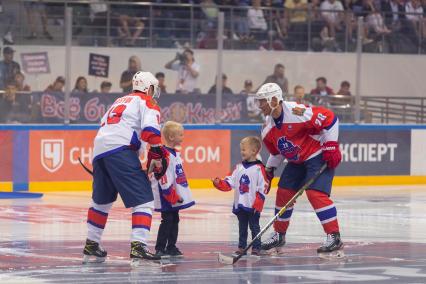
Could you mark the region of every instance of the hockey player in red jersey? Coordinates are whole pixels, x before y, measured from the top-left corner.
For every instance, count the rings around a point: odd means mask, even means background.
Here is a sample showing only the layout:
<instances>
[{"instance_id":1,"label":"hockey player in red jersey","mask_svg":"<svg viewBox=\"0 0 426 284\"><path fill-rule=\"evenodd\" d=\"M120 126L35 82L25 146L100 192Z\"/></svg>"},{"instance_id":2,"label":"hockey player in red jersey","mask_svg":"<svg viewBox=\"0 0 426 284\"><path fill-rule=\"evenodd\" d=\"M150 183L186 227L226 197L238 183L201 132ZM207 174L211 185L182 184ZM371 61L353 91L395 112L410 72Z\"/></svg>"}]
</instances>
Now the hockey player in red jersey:
<instances>
[{"instance_id":1,"label":"hockey player in red jersey","mask_svg":"<svg viewBox=\"0 0 426 284\"><path fill-rule=\"evenodd\" d=\"M108 214L119 193L126 208L132 208L132 227L130 257L134 263L140 259L159 260L159 257L149 252L147 248L147 242L152 221L153 195L150 183L146 174L142 169L138 152L143 144L150 144L148 155L148 168L152 169L157 180L163 176L167 168L167 154L161 144L160 125L160 110L154 98L159 96L158 80L149 72L138 71L133 78L133 92L117 99L101 120L101 126L95 138L94 144L92 204L88 211L87 223L88 229L88 235L83 252L84 256L83 263L92 262L103 262L108 254L99 244L107 221Z\"/></svg>"},{"instance_id":2,"label":"hockey player in red jersey","mask_svg":"<svg viewBox=\"0 0 426 284\"><path fill-rule=\"evenodd\" d=\"M323 245L316 250L320 254L340 254L343 244L341 240L336 208L330 197L332 183L334 176L334 170L341 161L341 155L338 143L338 119L331 110L321 107L311 107L293 102L287 102L283 100L282 91L276 83L268 83L261 86L256 94L256 99L258 106L266 117L266 121L262 129L262 139L270 154L266 166L268 176L272 179L275 170L286 158L288 162L280 177L276 197L276 213L295 195L298 189L320 169L323 164L327 163L328 167L314 182L306 191L306 195L323 227L327 237ZM274 248L279 252L285 243L285 237L293 210L291 205L274 223L274 232L269 239L262 243L262 250L270 250Z\"/></svg>"}]
</instances>

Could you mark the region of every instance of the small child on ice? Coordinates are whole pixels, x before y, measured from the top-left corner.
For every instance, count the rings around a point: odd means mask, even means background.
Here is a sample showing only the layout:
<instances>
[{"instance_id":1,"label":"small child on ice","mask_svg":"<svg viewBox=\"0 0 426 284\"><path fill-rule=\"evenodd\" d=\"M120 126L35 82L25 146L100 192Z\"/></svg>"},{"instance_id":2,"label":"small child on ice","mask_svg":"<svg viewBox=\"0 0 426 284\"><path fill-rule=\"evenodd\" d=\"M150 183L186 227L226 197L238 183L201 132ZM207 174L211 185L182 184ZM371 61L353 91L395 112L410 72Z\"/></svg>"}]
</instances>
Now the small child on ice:
<instances>
[{"instance_id":1,"label":"small child on ice","mask_svg":"<svg viewBox=\"0 0 426 284\"><path fill-rule=\"evenodd\" d=\"M218 189L222 191L229 191L234 189L234 196L233 213L238 216L239 226L239 239L238 250L234 253L241 254L247 245L248 229L249 226L252 233L252 239L260 232L260 228L259 224L260 214L263 208L265 197L269 190L269 183L265 172L265 168L261 161L257 159L259 153L261 148L261 143L260 139L254 136L249 136L241 140L240 145L241 154L242 158L242 162L236 166L231 176L227 176L223 180L217 177L213 181L213 185ZM252 255L259 255L261 246L261 240L259 239L254 242L252 249Z\"/></svg>"},{"instance_id":2,"label":"small child on ice","mask_svg":"<svg viewBox=\"0 0 426 284\"><path fill-rule=\"evenodd\" d=\"M155 249L157 256L165 256L169 255L178 257L184 255L176 246L178 235L179 213L180 210L193 206L195 203L192 199L191 192L183 168L180 153L175 147L180 146L183 141L184 130L182 125L176 122L169 121L164 124L162 131L162 136L165 148L169 154L169 165L164 176L158 181L154 178L151 179L152 187L154 195L155 211L161 212L161 223L159 227Z\"/></svg>"}]
</instances>

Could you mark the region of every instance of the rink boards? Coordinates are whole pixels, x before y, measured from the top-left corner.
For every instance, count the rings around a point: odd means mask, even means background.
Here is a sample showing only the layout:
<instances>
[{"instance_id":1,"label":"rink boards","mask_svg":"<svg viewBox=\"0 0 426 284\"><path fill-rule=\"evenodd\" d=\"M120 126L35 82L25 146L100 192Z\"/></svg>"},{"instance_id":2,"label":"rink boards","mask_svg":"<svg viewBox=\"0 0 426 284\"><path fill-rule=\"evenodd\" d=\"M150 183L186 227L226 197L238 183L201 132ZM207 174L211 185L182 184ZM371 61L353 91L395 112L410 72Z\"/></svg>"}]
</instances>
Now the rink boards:
<instances>
[{"instance_id":1,"label":"rink boards","mask_svg":"<svg viewBox=\"0 0 426 284\"><path fill-rule=\"evenodd\" d=\"M0 127L0 151L3 160L0 164L0 191L32 191L41 192L53 190L71 191L91 189L91 177L79 166L78 157L90 168L93 155L93 140L96 134L97 126L89 125L9 125ZM426 126L410 125L347 125L340 126L340 141L343 160L337 171L336 185L417 184L426 183L426 153L424 149L426 138ZM185 125L185 141L181 151L187 176L192 188L202 188L209 187L211 178L228 174L240 159L239 142L243 136L260 134L260 125ZM266 162L267 154L264 148L261 155ZM144 154L140 158L144 163Z\"/></svg>"}]
</instances>

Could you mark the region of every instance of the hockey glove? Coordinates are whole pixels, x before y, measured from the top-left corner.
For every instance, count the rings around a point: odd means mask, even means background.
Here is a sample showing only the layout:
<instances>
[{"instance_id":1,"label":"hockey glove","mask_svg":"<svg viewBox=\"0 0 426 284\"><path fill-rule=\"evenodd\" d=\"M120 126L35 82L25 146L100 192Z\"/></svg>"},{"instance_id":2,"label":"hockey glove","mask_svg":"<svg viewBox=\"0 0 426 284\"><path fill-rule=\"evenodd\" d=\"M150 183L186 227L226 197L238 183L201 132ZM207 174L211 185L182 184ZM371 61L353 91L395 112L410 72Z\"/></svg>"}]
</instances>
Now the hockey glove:
<instances>
[{"instance_id":1,"label":"hockey glove","mask_svg":"<svg viewBox=\"0 0 426 284\"><path fill-rule=\"evenodd\" d=\"M212 180L214 187L219 190L224 192L232 190L232 189L228 183L224 180L221 179L217 177L216 178Z\"/></svg>"},{"instance_id":2,"label":"hockey glove","mask_svg":"<svg viewBox=\"0 0 426 284\"><path fill-rule=\"evenodd\" d=\"M323 159L327 164L330 169L332 169L336 168L341 161L342 158L338 142L336 141L327 141L322 145Z\"/></svg>"},{"instance_id":3,"label":"hockey glove","mask_svg":"<svg viewBox=\"0 0 426 284\"><path fill-rule=\"evenodd\" d=\"M151 146L147 156L147 166L148 170L151 169L151 163L154 163L152 172L153 172L156 179L159 180L165 173L167 169L169 161L168 157L168 153L164 148L163 146Z\"/></svg>"},{"instance_id":4,"label":"hockey glove","mask_svg":"<svg viewBox=\"0 0 426 284\"><path fill-rule=\"evenodd\" d=\"M254 202L253 205L254 212L262 212L264 204L265 197L258 192L256 192L256 197Z\"/></svg>"},{"instance_id":5,"label":"hockey glove","mask_svg":"<svg viewBox=\"0 0 426 284\"><path fill-rule=\"evenodd\" d=\"M268 180L268 187L266 191L265 190L265 194L268 194L271 188L272 180L274 178L274 174L275 168L273 167L266 167L265 169L266 177Z\"/></svg>"}]
</instances>

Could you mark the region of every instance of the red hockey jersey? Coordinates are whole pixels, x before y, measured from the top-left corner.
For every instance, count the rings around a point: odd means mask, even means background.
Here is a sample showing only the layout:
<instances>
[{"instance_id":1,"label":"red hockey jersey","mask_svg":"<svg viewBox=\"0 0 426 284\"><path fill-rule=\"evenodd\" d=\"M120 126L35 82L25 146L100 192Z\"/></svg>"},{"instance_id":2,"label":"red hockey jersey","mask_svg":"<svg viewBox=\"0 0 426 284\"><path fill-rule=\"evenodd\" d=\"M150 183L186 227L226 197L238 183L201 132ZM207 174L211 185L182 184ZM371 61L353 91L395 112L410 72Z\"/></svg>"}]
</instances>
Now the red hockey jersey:
<instances>
[{"instance_id":1,"label":"red hockey jersey","mask_svg":"<svg viewBox=\"0 0 426 284\"><path fill-rule=\"evenodd\" d=\"M320 154L322 144L328 141L338 141L338 120L332 111L323 107L308 106L294 102L283 102L283 111L281 115L278 119L274 119L270 116L267 117L262 129L262 139L270 154L266 167L276 167L282 162L284 158L293 163L301 163Z\"/></svg>"}]
</instances>

